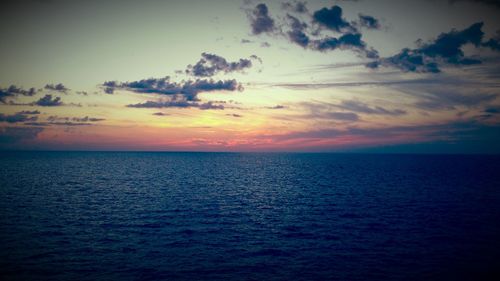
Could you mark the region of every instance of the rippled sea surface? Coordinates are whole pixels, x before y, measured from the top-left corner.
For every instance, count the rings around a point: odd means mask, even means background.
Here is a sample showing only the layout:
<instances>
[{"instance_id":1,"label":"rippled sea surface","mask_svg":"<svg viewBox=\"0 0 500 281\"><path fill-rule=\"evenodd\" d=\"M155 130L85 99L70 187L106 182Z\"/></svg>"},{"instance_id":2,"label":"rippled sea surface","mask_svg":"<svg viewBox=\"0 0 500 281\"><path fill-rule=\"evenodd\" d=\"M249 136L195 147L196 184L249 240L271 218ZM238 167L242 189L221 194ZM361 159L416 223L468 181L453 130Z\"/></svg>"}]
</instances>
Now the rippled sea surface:
<instances>
[{"instance_id":1,"label":"rippled sea surface","mask_svg":"<svg viewBox=\"0 0 500 281\"><path fill-rule=\"evenodd\" d=\"M40 152L1 152L0 157L0 272L1 280L489 280L499 276L500 260L500 156L435 156L411 155L183 153Z\"/></svg>"}]
</instances>

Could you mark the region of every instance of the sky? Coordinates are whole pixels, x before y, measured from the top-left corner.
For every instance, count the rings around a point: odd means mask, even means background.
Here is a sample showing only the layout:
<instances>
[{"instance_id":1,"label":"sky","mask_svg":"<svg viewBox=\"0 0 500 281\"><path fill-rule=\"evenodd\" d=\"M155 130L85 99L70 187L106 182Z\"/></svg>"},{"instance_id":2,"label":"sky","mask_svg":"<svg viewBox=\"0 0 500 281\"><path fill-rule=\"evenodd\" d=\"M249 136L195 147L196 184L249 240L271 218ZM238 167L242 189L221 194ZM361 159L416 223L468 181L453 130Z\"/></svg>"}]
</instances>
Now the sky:
<instances>
[{"instance_id":1,"label":"sky","mask_svg":"<svg viewBox=\"0 0 500 281\"><path fill-rule=\"evenodd\" d=\"M0 150L214 151L289 152L477 153L498 155L500 148L500 0L447 0L269 1L234 0L208 1L81 1L40 0L6 2L0 12Z\"/></svg>"}]
</instances>

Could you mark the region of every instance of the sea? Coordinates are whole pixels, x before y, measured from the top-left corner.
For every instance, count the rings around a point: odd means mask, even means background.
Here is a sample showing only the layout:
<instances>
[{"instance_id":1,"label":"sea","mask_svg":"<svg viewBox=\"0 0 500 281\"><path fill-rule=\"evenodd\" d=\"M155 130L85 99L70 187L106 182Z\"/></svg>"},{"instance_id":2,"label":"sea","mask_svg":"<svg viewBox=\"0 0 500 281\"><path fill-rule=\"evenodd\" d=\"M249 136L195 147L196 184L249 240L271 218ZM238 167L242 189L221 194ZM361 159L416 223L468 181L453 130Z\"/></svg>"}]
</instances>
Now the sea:
<instances>
[{"instance_id":1,"label":"sea","mask_svg":"<svg viewBox=\"0 0 500 281\"><path fill-rule=\"evenodd\" d=\"M499 280L500 272L500 156L474 155L347 154L333 153L205 153L183 152L0 152L0 280Z\"/></svg>"}]
</instances>

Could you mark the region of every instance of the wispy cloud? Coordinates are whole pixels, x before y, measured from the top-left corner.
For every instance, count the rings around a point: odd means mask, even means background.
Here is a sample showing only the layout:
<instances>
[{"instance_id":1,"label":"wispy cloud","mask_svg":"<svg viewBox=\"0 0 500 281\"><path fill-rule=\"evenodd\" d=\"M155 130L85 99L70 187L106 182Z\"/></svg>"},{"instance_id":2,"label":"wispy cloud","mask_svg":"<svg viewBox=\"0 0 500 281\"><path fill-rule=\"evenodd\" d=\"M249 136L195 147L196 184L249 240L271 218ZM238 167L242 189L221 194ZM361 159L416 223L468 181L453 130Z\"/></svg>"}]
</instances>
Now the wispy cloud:
<instances>
[{"instance_id":1,"label":"wispy cloud","mask_svg":"<svg viewBox=\"0 0 500 281\"><path fill-rule=\"evenodd\" d=\"M367 104L360 101L354 100L344 100L339 104L333 106L335 107L354 112L367 114L382 115L397 116L407 114L406 110L398 109L387 109L381 106L371 106Z\"/></svg>"}]
</instances>

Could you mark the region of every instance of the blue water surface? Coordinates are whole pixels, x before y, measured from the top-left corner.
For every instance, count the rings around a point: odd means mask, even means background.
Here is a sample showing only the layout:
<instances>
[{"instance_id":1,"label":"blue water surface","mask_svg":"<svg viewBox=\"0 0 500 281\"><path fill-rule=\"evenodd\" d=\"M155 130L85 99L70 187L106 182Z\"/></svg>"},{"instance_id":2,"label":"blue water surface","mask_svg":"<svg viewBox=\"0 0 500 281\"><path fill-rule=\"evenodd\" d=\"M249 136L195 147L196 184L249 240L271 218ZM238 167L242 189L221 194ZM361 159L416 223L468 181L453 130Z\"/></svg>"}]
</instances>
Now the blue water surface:
<instances>
[{"instance_id":1,"label":"blue water surface","mask_svg":"<svg viewBox=\"0 0 500 281\"><path fill-rule=\"evenodd\" d=\"M500 264L500 156L420 155L305 154L75 152L0 152L0 280L498 280Z\"/></svg>"}]
</instances>

